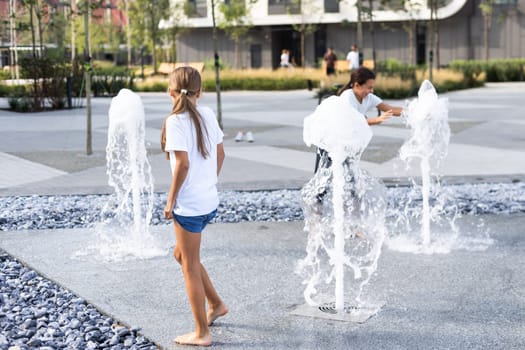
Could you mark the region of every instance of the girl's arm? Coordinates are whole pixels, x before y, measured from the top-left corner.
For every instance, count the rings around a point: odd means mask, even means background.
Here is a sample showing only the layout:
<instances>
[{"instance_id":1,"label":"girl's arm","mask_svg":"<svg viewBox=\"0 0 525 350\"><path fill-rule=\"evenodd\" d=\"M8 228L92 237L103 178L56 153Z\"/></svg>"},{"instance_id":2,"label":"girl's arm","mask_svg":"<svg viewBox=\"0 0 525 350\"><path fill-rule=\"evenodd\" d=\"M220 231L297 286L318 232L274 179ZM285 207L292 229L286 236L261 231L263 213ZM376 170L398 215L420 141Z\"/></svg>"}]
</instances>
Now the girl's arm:
<instances>
[{"instance_id":1,"label":"girl's arm","mask_svg":"<svg viewBox=\"0 0 525 350\"><path fill-rule=\"evenodd\" d=\"M403 110L403 108L390 105L386 103L382 102L376 106L379 111L383 112L379 117L373 118L368 118L367 120L369 125L375 125L379 124L393 116L400 116Z\"/></svg>"},{"instance_id":2,"label":"girl's arm","mask_svg":"<svg viewBox=\"0 0 525 350\"><path fill-rule=\"evenodd\" d=\"M391 111L394 117L395 116L400 116L403 110L403 108L390 105L386 103L382 102L376 106L380 111L384 112Z\"/></svg>"},{"instance_id":3,"label":"girl's arm","mask_svg":"<svg viewBox=\"0 0 525 350\"><path fill-rule=\"evenodd\" d=\"M187 176L190 164L189 162L188 153L185 151L175 151L176 163L169 192L168 194L167 201L164 211L164 217L168 219L172 218L172 211L175 205L177 196L179 191Z\"/></svg>"},{"instance_id":4,"label":"girl's arm","mask_svg":"<svg viewBox=\"0 0 525 350\"><path fill-rule=\"evenodd\" d=\"M217 145L217 176L219 175L222 168L223 163L225 158L225 155L223 143L221 143Z\"/></svg>"}]
</instances>

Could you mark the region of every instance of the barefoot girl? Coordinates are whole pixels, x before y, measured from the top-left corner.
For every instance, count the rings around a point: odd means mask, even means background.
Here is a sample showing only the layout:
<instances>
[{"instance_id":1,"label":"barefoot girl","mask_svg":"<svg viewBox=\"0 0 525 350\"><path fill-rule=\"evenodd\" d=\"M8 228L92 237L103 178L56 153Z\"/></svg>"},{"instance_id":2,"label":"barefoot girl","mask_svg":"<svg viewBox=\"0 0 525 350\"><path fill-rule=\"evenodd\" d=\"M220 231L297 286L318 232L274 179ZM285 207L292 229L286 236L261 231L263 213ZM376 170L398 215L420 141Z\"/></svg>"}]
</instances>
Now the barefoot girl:
<instances>
[{"instance_id":1,"label":"barefoot girl","mask_svg":"<svg viewBox=\"0 0 525 350\"><path fill-rule=\"evenodd\" d=\"M164 121L161 139L162 150L166 152L169 158L172 172L172 180L164 212L165 219L173 218L176 241L174 256L182 268L187 292L196 326L195 331L175 338L176 343L189 345L208 346L213 342L208 328L217 318L226 314L228 309L217 293L200 259L201 232L210 221L215 217L219 201L216 187L217 177L221 169L225 155L223 145L223 134L210 108L197 106L196 101L201 95L201 78L198 71L190 67L181 67L174 70L170 75L168 87L173 104L172 114ZM208 312L206 312L206 298L208 302Z\"/></svg>"}]
</instances>

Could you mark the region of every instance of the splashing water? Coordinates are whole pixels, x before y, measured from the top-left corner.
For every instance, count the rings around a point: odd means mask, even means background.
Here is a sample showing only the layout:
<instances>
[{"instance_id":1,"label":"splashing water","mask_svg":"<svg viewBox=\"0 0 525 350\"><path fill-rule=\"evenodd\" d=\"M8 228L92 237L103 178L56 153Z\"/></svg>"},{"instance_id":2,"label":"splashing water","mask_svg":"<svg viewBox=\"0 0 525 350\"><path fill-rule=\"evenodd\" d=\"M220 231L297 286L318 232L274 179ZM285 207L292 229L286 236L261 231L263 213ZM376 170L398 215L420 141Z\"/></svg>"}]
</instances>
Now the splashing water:
<instances>
[{"instance_id":1,"label":"splashing water","mask_svg":"<svg viewBox=\"0 0 525 350\"><path fill-rule=\"evenodd\" d=\"M454 202L453 193L444 190L435 171L447 154L450 137L450 130L448 122L448 99L439 97L434 87L427 79L421 85L418 94L418 98L409 103L405 116L407 125L411 128L411 136L403 145L400 150L400 158L405 161L408 167L418 165L421 173L421 184L419 185L415 178L411 179L413 185L410 196L410 202L421 201L421 207L408 204L403 211L394 216L398 217L392 225L392 232L401 231L405 233L388 239L387 244L391 249L408 252L435 253L447 253L455 247L465 247L464 239L459 239L459 232L454 222L461 216L458 212L446 218L444 216L444 202ZM487 237L473 238L472 242L478 246L472 249L482 249L493 242ZM415 239L409 236L416 231L413 220L419 220L420 230L420 237ZM431 222L440 226L431 239L430 226ZM481 222L475 230L480 231Z\"/></svg>"},{"instance_id":2,"label":"splashing water","mask_svg":"<svg viewBox=\"0 0 525 350\"><path fill-rule=\"evenodd\" d=\"M301 189L301 195L305 220L305 231L308 232L307 256L298 263L297 270L304 278L305 289L304 296L307 303L313 306L334 305L337 311L346 309L346 301L356 303L358 307L363 306L362 291L375 271L385 235L385 188L380 182L370 177L366 172L359 168L360 156L373 135L364 117L352 107L347 99L336 96L332 96L321 103L312 115L304 119L304 140L307 145L315 145L327 151L321 158L319 169L311 180Z\"/></svg>"},{"instance_id":3,"label":"splashing water","mask_svg":"<svg viewBox=\"0 0 525 350\"><path fill-rule=\"evenodd\" d=\"M112 99L109 111L108 142L106 148L106 152L108 183L115 191L102 210L102 217L109 218L95 227L97 239L94 249L102 260L111 261L117 261L132 258L149 258L166 254L167 251L150 232L149 228L154 204L153 191L153 180L145 146L145 117L142 102L138 95L127 89L122 89L117 96Z\"/></svg>"}]
</instances>

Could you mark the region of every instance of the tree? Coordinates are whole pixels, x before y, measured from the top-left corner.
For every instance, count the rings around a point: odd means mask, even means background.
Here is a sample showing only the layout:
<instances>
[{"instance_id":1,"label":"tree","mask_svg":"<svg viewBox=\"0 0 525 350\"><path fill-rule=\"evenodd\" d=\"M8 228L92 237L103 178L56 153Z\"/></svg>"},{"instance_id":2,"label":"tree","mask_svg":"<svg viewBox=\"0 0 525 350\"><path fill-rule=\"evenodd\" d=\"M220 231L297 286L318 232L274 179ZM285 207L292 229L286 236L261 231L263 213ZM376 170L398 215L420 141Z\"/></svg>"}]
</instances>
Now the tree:
<instances>
[{"instance_id":1,"label":"tree","mask_svg":"<svg viewBox=\"0 0 525 350\"><path fill-rule=\"evenodd\" d=\"M242 68L240 42L241 38L248 32L252 25L249 19L250 5L256 2L258 0L230 0L219 5L219 10L223 16L223 20L219 22L218 27L226 31L235 44L235 59L234 66L238 68Z\"/></svg>"},{"instance_id":2,"label":"tree","mask_svg":"<svg viewBox=\"0 0 525 350\"><path fill-rule=\"evenodd\" d=\"M136 0L130 4L130 16L135 20L131 22L132 35L139 46L145 45L147 47L151 50L153 67L154 73L157 74L157 46L160 42L162 30L158 27L162 20L167 20L169 16L169 0L154 0L150 1L142 0Z\"/></svg>"},{"instance_id":3,"label":"tree","mask_svg":"<svg viewBox=\"0 0 525 350\"><path fill-rule=\"evenodd\" d=\"M306 66L305 57L305 40L307 35L314 33L317 29L317 23L319 23L321 19L321 15L323 11L315 4L318 3L314 0L292 0L293 7L289 7L288 11L290 15L294 15L291 13L293 9L298 10L299 17L300 21L296 24L292 24L293 29L300 34L300 44L301 58L300 63L304 70Z\"/></svg>"},{"instance_id":4,"label":"tree","mask_svg":"<svg viewBox=\"0 0 525 350\"><path fill-rule=\"evenodd\" d=\"M491 28L492 22L492 17L494 10L494 0L482 0L479 6L482 14L483 20L483 34L484 54L484 58L487 62L489 59L489 33Z\"/></svg>"},{"instance_id":5,"label":"tree","mask_svg":"<svg viewBox=\"0 0 525 350\"><path fill-rule=\"evenodd\" d=\"M409 53L408 64L415 64L415 54L414 56L415 49L415 45L416 17L421 9L421 4L416 0L402 0L401 4L404 10L409 16L409 20L403 23L403 28L408 35L409 45Z\"/></svg>"}]
</instances>

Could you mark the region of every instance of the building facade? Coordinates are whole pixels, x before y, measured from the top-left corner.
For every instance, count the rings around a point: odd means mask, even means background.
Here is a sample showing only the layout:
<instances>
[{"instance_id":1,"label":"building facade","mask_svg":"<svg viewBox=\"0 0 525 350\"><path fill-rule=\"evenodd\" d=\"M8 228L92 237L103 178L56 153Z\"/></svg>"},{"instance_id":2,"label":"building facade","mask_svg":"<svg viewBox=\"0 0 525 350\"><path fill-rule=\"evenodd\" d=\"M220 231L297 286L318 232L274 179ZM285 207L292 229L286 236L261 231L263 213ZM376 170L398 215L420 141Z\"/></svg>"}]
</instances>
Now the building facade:
<instances>
[{"instance_id":1,"label":"building facade","mask_svg":"<svg viewBox=\"0 0 525 350\"><path fill-rule=\"evenodd\" d=\"M219 55L223 61L231 65L240 56L240 68L278 67L281 50L288 49L297 63L301 64L301 36L298 30L301 25L315 24L315 28L305 36L304 54L306 66L317 66L327 47L333 47L339 59L344 59L352 44L357 42L357 17L356 0L259 0L249 7L246 19L252 26L243 37L239 47L240 55L236 55L234 42L223 30L217 30L218 48ZM380 61L393 57L404 63L422 64L428 62L430 49L429 21L431 13L425 0L415 0L411 2L391 1L387 8L377 0L372 0L373 22L376 59ZM434 58L441 66L457 59L485 59L484 30L484 20L480 7L481 0L444 0L437 9L437 24L439 36L439 57ZM525 0L494 0L494 9L491 19L488 50L490 59L503 58L525 58ZM173 0L175 4L184 1L196 10L181 21L180 16L177 25L190 28L177 37L177 60L182 62L210 60L213 56L211 0ZM363 38L361 50L365 59L372 59L372 32L368 14L364 13L362 17ZM217 23L221 22L221 11L215 11ZM370 1L364 1L363 6L369 6ZM173 25L174 19L163 25Z\"/></svg>"}]
</instances>

